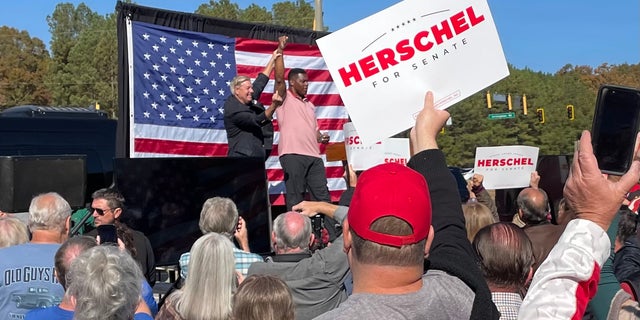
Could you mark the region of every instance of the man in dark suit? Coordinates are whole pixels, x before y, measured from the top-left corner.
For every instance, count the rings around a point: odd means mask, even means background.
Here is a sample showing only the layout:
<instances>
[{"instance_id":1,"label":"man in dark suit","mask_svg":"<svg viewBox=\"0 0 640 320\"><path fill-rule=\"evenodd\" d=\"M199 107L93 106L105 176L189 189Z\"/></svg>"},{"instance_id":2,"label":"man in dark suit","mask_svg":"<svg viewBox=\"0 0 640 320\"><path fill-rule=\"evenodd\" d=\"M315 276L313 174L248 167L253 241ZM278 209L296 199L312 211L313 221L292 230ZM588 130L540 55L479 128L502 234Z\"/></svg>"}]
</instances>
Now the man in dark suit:
<instances>
[{"instance_id":1,"label":"man in dark suit","mask_svg":"<svg viewBox=\"0 0 640 320\"><path fill-rule=\"evenodd\" d=\"M518 216L525 224L523 229L532 243L535 257L534 274L537 269L547 257L551 250L555 245L562 234L565 226L555 225L550 222L550 209L547 195L542 189L534 188L524 188L517 197L518 212Z\"/></svg>"},{"instance_id":2,"label":"man in dark suit","mask_svg":"<svg viewBox=\"0 0 640 320\"><path fill-rule=\"evenodd\" d=\"M265 147L270 150L270 146L265 146L265 132L264 127L268 127L275 111L282 103L282 98L278 95L274 95L272 103L266 110L258 100L268 81L276 60L282 58L282 51L286 44L287 37L283 36L279 38L278 48L274 52L271 58L261 73L259 73L253 84L248 76L240 75L233 78L230 84L231 94L224 103L224 121L229 147L227 156L236 157L268 157Z\"/></svg>"}]
</instances>

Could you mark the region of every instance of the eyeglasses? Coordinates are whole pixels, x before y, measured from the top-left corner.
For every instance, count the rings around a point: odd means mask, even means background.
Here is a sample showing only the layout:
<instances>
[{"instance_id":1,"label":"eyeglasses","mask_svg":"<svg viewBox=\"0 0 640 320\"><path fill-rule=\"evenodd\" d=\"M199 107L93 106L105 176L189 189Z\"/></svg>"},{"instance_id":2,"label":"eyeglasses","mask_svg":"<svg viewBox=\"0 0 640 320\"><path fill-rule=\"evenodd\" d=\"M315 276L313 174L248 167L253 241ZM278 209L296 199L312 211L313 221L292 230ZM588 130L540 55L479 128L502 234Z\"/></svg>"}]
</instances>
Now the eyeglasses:
<instances>
[{"instance_id":1,"label":"eyeglasses","mask_svg":"<svg viewBox=\"0 0 640 320\"><path fill-rule=\"evenodd\" d=\"M90 207L88 209L92 214L94 211L98 213L98 215L103 216L104 216L105 213L110 211L113 209L102 209Z\"/></svg>"}]
</instances>

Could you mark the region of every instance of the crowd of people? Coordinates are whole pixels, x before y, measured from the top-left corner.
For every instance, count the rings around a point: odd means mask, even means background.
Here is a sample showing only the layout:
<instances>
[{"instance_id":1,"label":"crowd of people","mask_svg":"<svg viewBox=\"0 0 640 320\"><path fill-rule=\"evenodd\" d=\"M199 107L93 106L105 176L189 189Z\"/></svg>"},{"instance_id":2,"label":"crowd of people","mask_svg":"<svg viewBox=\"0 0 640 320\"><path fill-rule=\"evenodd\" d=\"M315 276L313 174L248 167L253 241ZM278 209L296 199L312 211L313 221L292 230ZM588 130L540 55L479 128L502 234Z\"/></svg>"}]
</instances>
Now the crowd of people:
<instances>
[{"instance_id":1,"label":"crowd of people","mask_svg":"<svg viewBox=\"0 0 640 320\"><path fill-rule=\"evenodd\" d=\"M146 236L120 222L126 201L114 188L94 191L90 208L95 225L116 225L117 243L103 243L94 231L82 236L69 237L72 210L66 200L53 191L32 198L27 225L8 214L0 214L0 316L7 319L306 319L634 319L640 318L640 242L637 230L640 171L640 154L635 158L629 171L621 177L602 175L594 155L589 131L583 132L575 152L570 173L555 218L546 192L537 186L541 176L533 172L530 187L522 190L517 198L517 210L512 221L502 221L490 192L483 187L483 176L475 175L468 183L469 200L463 203L455 180L437 143L438 133L450 115L444 110L435 109L433 93L428 92L410 135L412 157L406 165L384 163L357 174L349 170L349 190L337 205L330 202L318 146L330 139L318 130L313 104L306 98L308 76L304 70L291 69L288 76L289 88L284 84L284 54L287 38L282 36L267 66L252 85L249 77L238 76L230 84L233 93L225 106L225 123L230 139L230 156L264 156L263 128L276 114L281 132L279 150L287 191L287 212L274 218L271 237L273 254L265 257L250 252L246 223L231 198L214 197L203 202L199 224L203 235L179 258L180 278L175 290L158 302L151 289L156 279L153 251ZM321 214L336 227L329 246L316 249L311 219ZM275 89L272 105L266 108L255 103L274 69ZM306 190L313 201L303 201Z\"/></svg>"}]
</instances>

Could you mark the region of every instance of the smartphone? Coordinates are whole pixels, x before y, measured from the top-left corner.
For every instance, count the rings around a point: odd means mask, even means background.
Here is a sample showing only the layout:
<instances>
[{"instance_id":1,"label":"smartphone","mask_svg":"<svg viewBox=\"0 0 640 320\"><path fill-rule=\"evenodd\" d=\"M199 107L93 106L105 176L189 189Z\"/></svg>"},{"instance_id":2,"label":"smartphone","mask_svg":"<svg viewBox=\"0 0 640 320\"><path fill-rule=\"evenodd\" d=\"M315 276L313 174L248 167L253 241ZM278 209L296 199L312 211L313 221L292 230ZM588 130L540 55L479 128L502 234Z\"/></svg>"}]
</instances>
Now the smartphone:
<instances>
[{"instance_id":1,"label":"smartphone","mask_svg":"<svg viewBox=\"0 0 640 320\"><path fill-rule=\"evenodd\" d=\"M97 226L98 235L100 236L100 244L116 244L117 246L117 235L116 226L112 224L104 224L106 225L101 225Z\"/></svg>"},{"instance_id":2,"label":"smartphone","mask_svg":"<svg viewBox=\"0 0 640 320\"><path fill-rule=\"evenodd\" d=\"M598 91L592 129L592 143L594 151L600 170L604 173L621 175L628 171L633 160L636 135L639 129L640 121L640 89L611 85L602 85Z\"/></svg>"}]
</instances>

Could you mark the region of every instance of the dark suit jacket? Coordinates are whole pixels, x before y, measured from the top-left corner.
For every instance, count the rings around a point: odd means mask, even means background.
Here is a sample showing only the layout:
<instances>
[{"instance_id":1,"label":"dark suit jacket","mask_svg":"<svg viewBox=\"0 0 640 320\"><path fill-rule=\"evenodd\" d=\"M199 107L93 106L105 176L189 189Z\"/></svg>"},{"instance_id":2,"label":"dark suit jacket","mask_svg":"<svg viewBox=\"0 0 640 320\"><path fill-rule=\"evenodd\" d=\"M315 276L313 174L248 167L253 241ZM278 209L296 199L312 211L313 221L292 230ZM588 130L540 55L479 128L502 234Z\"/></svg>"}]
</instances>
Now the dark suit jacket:
<instances>
[{"instance_id":1,"label":"dark suit jacket","mask_svg":"<svg viewBox=\"0 0 640 320\"><path fill-rule=\"evenodd\" d=\"M564 230L565 226L550 224L552 223L544 223L546 224L532 225L526 225L523 229L531 241L535 258L535 263L533 267L534 274L537 269L547 257L551 250L558 241Z\"/></svg>"},{"instance_id":2,"label":"dark suit jacket","mask_svg":"<svg viewBox=\"0 0 640 320\"><path fill-rule=\"evenodd\" d=\"M270 123L264 112L264 108L257 100L268 82L269 78L263 74L261 72L253 83L254 95L253 93L254 100L247 105L241 103L236 97L232 95L227 98L224 105L224 121L229 147L228 156L259 157L265 157L263 126Z\"/></svg>"}]
</instances>

